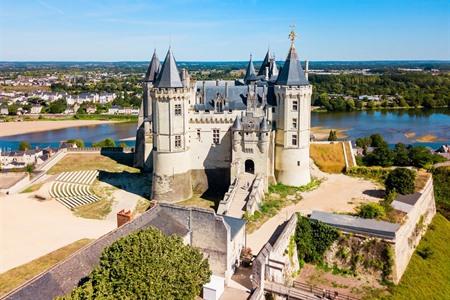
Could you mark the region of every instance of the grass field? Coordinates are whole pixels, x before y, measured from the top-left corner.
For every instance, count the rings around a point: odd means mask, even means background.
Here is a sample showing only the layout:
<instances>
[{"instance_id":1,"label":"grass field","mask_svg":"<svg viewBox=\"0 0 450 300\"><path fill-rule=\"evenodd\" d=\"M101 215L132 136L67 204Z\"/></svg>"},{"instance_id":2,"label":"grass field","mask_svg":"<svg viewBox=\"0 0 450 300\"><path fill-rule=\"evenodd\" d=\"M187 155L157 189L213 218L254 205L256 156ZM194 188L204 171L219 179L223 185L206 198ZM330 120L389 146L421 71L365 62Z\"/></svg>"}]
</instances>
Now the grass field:
<instances>
[{"instance_id":1,"label":"grass field","mask_svg":"<svg viewBox=\"0 0 450 300\"><path fill-rule=\"evenodd\" d=\"M131 167L132 159L132 154L124 154L122 158L118 161L106 156L96 153L84 153L82 154L68 154L54 166L48 171L48 174L57 174L63 172L73 171L94 170L101 170L111 172L122 172L124 171L132 173L136 173L140 172L138 169Z\"/></svg>"},{"instance_id":2,"label":"grass field","mask_svg":"<svg viewBox=\"0 0 450 300\"><path fill-rule=\"evenodd\" d=\"M389 299L397 300L446 299L450 299L450 221L444 218L441 214L437 214L424 237L422 239L420 243L412 257L407 269L403 276L399 285L392 288L392 295ZM432 253L427 258L423 258L419 253L425 253L424 249L431 249Z\"/></svg>"},{"instance_id":3,"label":"grass field","mask_svg":"<svg viewBox=\"0 0 450 300\"><path fill-rule=\"evenodd\" d=\"M195 207L209 209L213 209L213 211L216 207L214 200L211 200L204 198L199 194L194 194L190 199L179 202L176 204L178 205L190 207ZM216 200L219 201L221 200Z\"/></svg>"},{"instance_id":4,"label":"grass field","mask_svg":"<svg viewBox=\"0 0 450 300\"><path fill-rule=\"evenodd\" d=\"M319 168L321 171L329 173L341 173L345 168L345 161L342 143L336 142L332 144L310 144L310 155L311 157Z\"/></svg>"},{"instance_id":5,"label":"grass field","mask_svg":"<svg viewBox=\"0 0 450 300\"><path fill-rule=\"evenodd\" d=\"M44 183L43 182L41 183L35 184L30 186L22 191L20 192L23 193L29 193L34 192L40 189Z\"/></svg>"},{"instance_id":6,"label":"grass field","mask_svg":"<svg viewBox=\"0 0 450 300\"><path fill-rule=\"evenodd\" d=\"M92 190L94 194L100 198L100 200L89 204L77 207L73 209L74 215L85 218L92 219L103 219L111 212L114 199L113 195L114 187L108 187L101 185L99 181L95 181L92 186Z\"/></svg>"},{"instance_id":7,"label":"grass field","mask_svg":"<svg viewBox=\"0 0 450 300\"><path fill-rule=\"evenodd\" d=\"M23 265L19 266L1 274L0 275L0 297L10 291L19 286L25 282L56 264L84 246L88 244L91 240L87 239L82 239L75 242L32 261Z\"/></svg>"}]
</instances>

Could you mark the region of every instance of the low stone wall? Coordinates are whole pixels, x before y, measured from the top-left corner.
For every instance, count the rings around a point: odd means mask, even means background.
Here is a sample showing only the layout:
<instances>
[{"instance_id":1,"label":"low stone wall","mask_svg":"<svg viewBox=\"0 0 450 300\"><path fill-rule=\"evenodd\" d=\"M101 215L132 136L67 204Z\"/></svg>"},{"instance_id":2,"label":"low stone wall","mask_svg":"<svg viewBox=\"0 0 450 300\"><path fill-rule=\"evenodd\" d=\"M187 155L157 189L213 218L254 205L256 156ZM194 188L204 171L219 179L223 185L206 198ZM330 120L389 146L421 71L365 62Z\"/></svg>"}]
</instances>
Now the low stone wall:
<instances>
[{"instance_id":1,"label":"low stone wall","mask_svg":"<svg viewBox=\"0 0 450 300\"><path fill-rule=\"evenodd\" d=\"M220 201L217 212L218 214L225 215L228 211L231 205L234 195L237 191L238 187L238 182L239 178L236 178L232 184L230 185L228 190L225 194L223 200Z\"/></svg>"},{"instance_id":2,"label":"low stone wall","mask_svg":"<svg viewBox=\"0 0 450 300\"><path fill-rule=\"evenodd\" d=\"M265 185L264 178L260 175L259 174L253 182L251 187L251 191L246 205L246 210L249 214L253 214L256 210L258 210L261 204L261 203L264 199L265 193L264 194L265 189Z\"/></svg>"},{"instance_id":3,"label":"low stone wall","mask_svg":"<svg viewBox=\"0 0 450 300\"><path fill-rule=\"evenodd\" d=\"M297 222L297 214L294 213L284 226L282 230L274 240L267 243L258 254L253 263L252 276L252 281L254 288L254 290L250 298L255 300L260 299L264 299L264 281L270 281L286 285L291 287L293 280L293 276L299 269L298 257L296 247L292 240L295 233Z\"/></svg>"},{"instance_id":4,"label":"low stone wall","mask_svg":"<svg viewBox=\"0 0 450 300\"><path fill-rule=\"evenodd\" d=\"M421 195L411 210L408 212L405 223L402 224L400 228L396 233L395 246L395 262L393 272L393 280L396 284L399 282L408 265L411 257L415 249L419 243L428 226L436 213L436 209L434 195L433 182L432 177L430 177L424 188L420 191Z\"/></svg>"}]
</instances>

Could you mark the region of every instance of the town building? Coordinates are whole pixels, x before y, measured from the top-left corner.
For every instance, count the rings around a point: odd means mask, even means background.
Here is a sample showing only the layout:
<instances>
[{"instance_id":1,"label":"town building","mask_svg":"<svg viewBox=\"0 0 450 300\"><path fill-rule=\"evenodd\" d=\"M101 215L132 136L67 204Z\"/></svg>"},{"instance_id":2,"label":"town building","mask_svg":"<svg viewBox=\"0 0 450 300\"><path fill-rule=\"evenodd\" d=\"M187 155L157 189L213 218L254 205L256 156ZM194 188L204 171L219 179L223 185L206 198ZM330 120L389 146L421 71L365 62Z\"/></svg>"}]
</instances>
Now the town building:
<instances>
[{"instance_id":1,"label":"town building","mask_svg":"<svg viewBox=\"0 0 450 300\"><path fill-rule=\"evenodd\" d=\"M212 185L216 189L225 184L225 190L233 180L244 174L250 174L262 178L266 190L269 183L279 182L288 185L300 186L310 182L309 157L310 127L310 108L312 88L300 62L294 42L296 33L290 32L291 43L286 60L280 70L272 54L268 51L260 68L257 72L251 56L243 79L234 81L207 81L191 82L188 71L184 69L179 72L172 50L169 49L162 66L155 52L143 82L144 92L136 137L135 165L140 168L153 170L152 199L175 202L190 198L194 189L206 191Z\"/></svg>"}]
</instances>

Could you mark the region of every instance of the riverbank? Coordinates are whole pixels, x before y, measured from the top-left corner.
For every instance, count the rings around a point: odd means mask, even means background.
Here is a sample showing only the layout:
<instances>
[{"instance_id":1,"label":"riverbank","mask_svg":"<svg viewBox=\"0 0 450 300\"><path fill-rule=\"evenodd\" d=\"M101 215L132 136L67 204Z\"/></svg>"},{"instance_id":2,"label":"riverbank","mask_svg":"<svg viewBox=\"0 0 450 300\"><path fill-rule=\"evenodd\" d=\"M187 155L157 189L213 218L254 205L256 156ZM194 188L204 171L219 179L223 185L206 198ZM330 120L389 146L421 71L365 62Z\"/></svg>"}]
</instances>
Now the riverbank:
<instances>
[{"instance_id":1,"label":"riverbank","mask_svg":"<svg viewBox=\"0 0 450 300\"><path fill-rule=\"evenodd\" d=\"M93 126L97 125L114 123L118 123L120 121L102 120L66 120L62 121L59 120L55 121L32 121L10 122L0 122L0 137L14 136L15 135L33 133L54 130L76 127Z\"/></svg>"}]
</instances>

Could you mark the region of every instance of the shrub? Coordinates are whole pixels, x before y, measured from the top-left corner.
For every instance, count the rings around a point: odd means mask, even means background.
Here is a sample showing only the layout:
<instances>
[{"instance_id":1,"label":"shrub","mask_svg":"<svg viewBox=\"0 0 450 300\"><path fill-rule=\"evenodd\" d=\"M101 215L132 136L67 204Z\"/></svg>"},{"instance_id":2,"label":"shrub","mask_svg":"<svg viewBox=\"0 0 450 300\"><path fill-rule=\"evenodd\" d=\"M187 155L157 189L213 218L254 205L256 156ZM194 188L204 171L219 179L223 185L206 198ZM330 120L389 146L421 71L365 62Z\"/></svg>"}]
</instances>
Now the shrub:
<instances>
[{"instance_id":1,"label":"shrub","mask_svg":"<svg viewBox=\"0 0 450 300\"><path fill-rule=\"evenodd\" d=\"M417 253L422 259L426 259L430 257L433 253L433 251L429 246L425 246L425 247L417 249Z\"/></svg>"},{"instance_id":2,"label":"shrub","mask_svg":"<svg viewBox=\"0 0 450 300\"><path fill-rule=\"evenodd\" d=\"M299 262L322 262L324 253L339 236L337 229L319 221L310 219L299 215L295 235L295 240L297 247Z\"/></svg>"},{"instance_id":3,"label":"shrub","mask_svg":"<svg viewBox=\"0 0 450 300\"><path fill-rule=\"evenodd\" d=\"M116 145L114 140L110 138L107 138L103 140L92 144L93 147L102 147L100 148L107 147L115 147Z\"/></svg>"},{"instance_id":4,"label":"shrub","mask_svg":"<svg viewBox=\"0 0 450 300\"><path fill-rule=\"evenodd\" d=\"M81 139L70 139L66 141L67 143L76 144L77 147L79 148L83 148L84 146L84 141Z\"/></svg>"},{"instance_id":5,"label":"shrub","mask_svg":"<svg viewBox=\"0 0 450 300\"><path fill-rule=\"evenodd\" d=\"M101 256L99 265L93 270L84 283L62 299L195 299L200 293L202 285L208 282L211 275L208 262L198 250L188 245L184 245L181 238L174 236L165 236L160 230L149 228L129 235L118 240L104 250Z\"/></svg>"},{"instance_id":6,"label":"shrub","mask_svg":"<svg viewBox=\"0 0 450 300\"><path fill-rule=\"evenodd\" d=\"M359 217L367 219L374 219L384 217L385 213L384 207L376 203L366 203L358 207L358 211L357 213Z\"/></svg>"},{"instance_id":7,"label":"shrub","mask_svg":"<svg viewBox=\"0 0 450 300\"><path fill-rule=\"evenodd\" d=\"M337 132L334 130L330 130L328 138L328 141L337 141Z\"/></svg>"},{"instance_id":8,"label":"shrub","mask_svg":"<svg viewBox=\"0 0 450 300\"><path fill-rule=\"evenodd\" d=\"M415 184L415 172L411 170L404 168L398 168L390 172L385 182L386 192L389 193L395 191L403 195L410 194L414 192Z\"/></svg>"},{"instance_id":9,"label":"shrub","mask_svg":"<svg viewBox=\"0 0 450 300\"><path fill-rule=\"evenodd\" d=\"M19 144L19 150L22 151L29 150L31 147L29 142L25 141L21 141Z\"/></svg>"},{"instance_id":10,"label":"shrub","mask_svg":"<svg viewBox=\"0 0 450 300\"><path fill-rule=\"evenodd\" d=\"M448 219L450 219L450 183L449 185L450 179L450 167L440 167L432 170L433 176L434 192L437 206L437 210L441 213Z\"/></svg>"}]
</instances>

